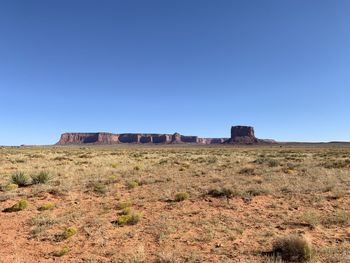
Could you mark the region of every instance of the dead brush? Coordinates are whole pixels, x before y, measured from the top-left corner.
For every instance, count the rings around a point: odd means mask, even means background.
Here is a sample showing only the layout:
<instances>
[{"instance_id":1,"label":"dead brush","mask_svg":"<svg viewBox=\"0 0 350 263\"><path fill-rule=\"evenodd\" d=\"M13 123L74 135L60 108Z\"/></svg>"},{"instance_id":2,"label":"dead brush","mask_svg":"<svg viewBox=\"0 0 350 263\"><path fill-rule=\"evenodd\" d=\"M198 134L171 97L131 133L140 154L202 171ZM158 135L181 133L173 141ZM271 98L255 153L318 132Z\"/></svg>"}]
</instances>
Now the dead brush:
<instances>
[{"instance_id":1,"label":"dead brush","mask_svg":"<svg viewBox=\"0 0 350 263\"><path fill-rule=\"evenodd\" d=\"M229 203L229 200L234 197L240 195L240 191L236 188L231 186L222 186L220 187L214 187L209 189L206 194L207 195L217 198L226 198L227 203Z\"/></svg>"}]
</instances>

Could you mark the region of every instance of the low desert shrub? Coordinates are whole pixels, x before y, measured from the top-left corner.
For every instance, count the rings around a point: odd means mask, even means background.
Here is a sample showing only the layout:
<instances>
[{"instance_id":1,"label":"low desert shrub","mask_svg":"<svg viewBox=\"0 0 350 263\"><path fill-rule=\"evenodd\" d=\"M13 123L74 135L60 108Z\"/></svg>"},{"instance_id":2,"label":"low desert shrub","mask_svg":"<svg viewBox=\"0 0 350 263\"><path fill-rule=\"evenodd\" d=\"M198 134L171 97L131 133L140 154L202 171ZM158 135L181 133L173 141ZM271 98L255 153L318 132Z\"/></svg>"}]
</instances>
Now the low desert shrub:
<instances>
[{"instance_id":1,"label":"low desert shrub","mask_svg":"<svg viewBox=\"0 0 350 263\"><path fill-rule=\"evenodd\" d=\"M53 225L58 222L57 221L56 218L55 218L50 214L40 214L34 217L29 220L29 224L35 226L45 226L45 227Z\"/></svg>"},{"instance_id":2,"label":"low desert shrub","mask_svg":"<svg viewBox=\"0 0 350 263\"><path fill-rule=\"evenodd\" d=\"M126 187L129 189L131 189L135 188L140 185L140 182L137 180L131 180L126 183Z\"/></svg>"},{"instance_id":3,"label":"low desert shrub","mask_svg":"<svg viewBox=\"0 0 350 263\"><path fill-rule=\"evenodd\" d=\"M327 216L322 219L322 224L327 226L336 225L344 225L348 224L350 216L346 211L338 210L331 215Z\"/></svg>"},{"instance_id":4,"label":"low desert shrub","mask_svg":"<svg viewBox=\"0 0 350 263\"><path fill-rule=\"evenodd\" d=\"M275 167L279 166L279 162L278 161L274 159L270 159L268 162L268 166L271 167Z\"/></svg>"},{"instance_id":5,"label":"low desert shrub","mask_svg":"<svg viewBox=\"0 0 350 263\"><path fill-rule=\"evenodd\" d=\"M4 209L3 212L16 212L26 209L28 205L28 201L23 199L21 200L20 200L12 206Z\"/></svg>"},{"instance_id":6,"label":"low desert shrub","mask_svg":"<svg viewBox=\"0 0 350 263\"><path fill-rule=\"evenodd\" d=\"M266 163L268 159L265 157L259 157L259 158L253 161L252 163L261 164L262 164Z\"/></svg>"},{"instance_id":7,"label":"low desert shrub","mask_svg":"<svg viewBox=\"0 0 350 263\"><path fill-rule=\"evenodd\" d=\"M209 189L207 194L213 197L221 197L232 198L234 196L238 194L236 189L232 188L234 187L226 186L222 186L224 187L218 187Z\"/></svg>"},{"instance_id":8,"label":"low desert shrub","mask_svg":"<svg viewBox=\"0 0 350 263\"><path fill-rule=\"evenodd\" d=\"M14 183L10 183L2 187L2 190L5 191L10 191L14 190L18 188L18 185Z\"/></svg>"},{"instance_id":9,"label":"low desert shrub","mask_svg":"<svg viewBox=\"0 0 350 263\"><path fill-rule=\"evenodd\" d=\"M265 164L265 163L270 167L276 167L280 165L281 164L277 161L279 160L263 157L261 158L259 158L252 162L254 163L261 164Z\"/></svg>"},{"instance_id":10,"label":"low desert shrub","mask_svg":"<svg viewBox=\"0 0 350 263\"><path fill-rule=\"evenodd\" d=\"M242 168L239 172L240 174L249 175L255 175L255 171L254 168Z\"/></svg>"},{"instance_id":11,"label":"low desert shrub","mask_svg":"<svg viewBox=\"0 0 350 263\"><path fill-rule=\"evenodd\" d=\"M295 235L291 235L279 238L274 242L273 247L273 252L274 256L280 257L284 260L287 261L302 262L306 262L310 260L312 256L312 248L311 244L308 240L303 237Z\"/></svg>"},{"instance_id":12,"label":"low desert shrub","mask_svg":"<svg viewBox=\"0 0 350 263\"><path fill-rule=\"evenodd\" d=\"M180 192L175 195L175 200L176 202L180 202L188 199L189 198L189 194L186 192Z\"/></svg>"},{"instance_id":13,"label":"low desert shrub","mask_svg":"<svg viewBox=\"0 0 350 263\"><path fill-rule=\"evenodd\" d=\"M120 226L127 225L134 225L138 223L141 218L141 214L131 210L130 211L128 214L126 214L119 216L117 220L112 222L112 223L116 224Z\"/></svg>"},{"instance_id":14,"label":"low desert shrub","mask_svg":"<svg viewBox=\"0 0 350 263\"><path fill-rule=\"evenodd\" d=\"M55 206L56 205L51 202L47 202L49 203L44 204L37 209L40 211L50 210L53 209Z\"/></svg>"},{"instance_id":15,"label":"low desert shrub","mask_svg":"<svg viewBox=\"0 0 350 263\"><path fill-rule=\"evenodd\" d=\"M68 253L70 250L67 246L64 246L63 248L57 251L53 252L53 256L57 257L61 257Z\"/></svg>"},{"instance_id":16,"label":"low desert shrub","mask_svg":"<svg viewBox=\"0 0 350 263\"><path fill-rule=\"evenodd\" d=\"M346 159L344 160L334 160L328 161L324 163L323 163L320 165L328 169L339 169L343 168L348 167L350 166L350 159Z\"/></svg>"},{"instance_id":17,"label":"low desert shrub","mask_svg":"<svg viewBox=\"0 0 350 263\"><path fill-rule=\"evenodd\" d=\"M34 184L46 184L50 179L50 175L49 173L45 171L42 171L36 174L31 175L33 185Z\"/></svg>"},{"instance_id":18,"label":"low desert shrub","mask_svg":"<svg viewBox=\"0 0 350 263\"><path fill-rule=\"evenodd\" d=\"M130 207L132 207L133 203L133 201L131 200L126 200L124 201L123 201L118 204L118 208L120 209L124 209Z\"/></svg>"},{"instance_id":19,"label":"low desert shrub","mask_svg":"<svg viewBox=\"0 0 350 263\"><path fill-rule=\"evenodd\" d=\"M56 241L60 241L65 240L73 236L77 233L77 229L74 227L69 227L65 229L64 230L62 233L56 235L55 238Z\"/></svg>"},{"instance_id":20,"label":"low desert shrub","mask_svg":"<svg viewBox=\"0 0 350 263\"><path fill-rule=\"evenodd\" d=\"M122 215L126 215L131 214L133 210L132 211L132 207L127 207L123 209L120 214Z\"/></svg>"},{"instance_id":21,"label":"low desert shrub","mask_svg":"<svg viewBox=\"0 0 350 263\"><path fill-rule=\"evenodd\" d=\"M15 172L11 177L11 183L16 184L20 187L26 186L30 184L30 177L23 172Z\"/></svg>"},{"instance_id":22,"label":"low desert shrub","mask_svg":"<svg viewBox=\"0 0 350 263\"><path fill-rule=\"evenodd\" d=\"M261 195L268 194L269 192L269 190L264 188L260 186L253 186L251 187L246 190L244 195L247 196L253 197Z\"/></svg>"},{"instance_id":23,"label":"low desert shrub","mask_svg":"<svg viewBox=\"0 0 350 263\"><path fill-rule=\"evenodd\" d=\"M100 182L97 182L93 184L93 191L98 194L106 194L108 190L107 186L104 184Z\"/></svg>"},{"instance_id":24,"label":"low desert shrub","mask_svg":"<svg viewBox=\"0 0 350 263\"><path fill-rule=\"evenodd\" d=\"M71 237L77 233L77 229L74 227L70 227L66 228L63 232L62 235L64 239L67 239Z\"/></svg>"},{"instance_id":25,"label":"low desert shrub","mask_svg":"<svg viewBox=\"0 0 350 263\"><path fill-rule=\"evenodd\" d=\"M320 222L320 218L319 214L315 211L311 211L309 210L304 213L302 217L303 221L305 221L311 228L315 228Z\"/></svg>"},{"instance_id":26,"label":"low desert shrub","mask_svg":"<svg viewBox=\"0 0 350 263\"><path fill-rule=\"evenodd\" d=\"M35 227L30 231L31 237L36 237L50 227L58 222L57 221L51 214L42 213L30 219L29 222L30 226L31 225Z\"/></svg>"}]
</instances>

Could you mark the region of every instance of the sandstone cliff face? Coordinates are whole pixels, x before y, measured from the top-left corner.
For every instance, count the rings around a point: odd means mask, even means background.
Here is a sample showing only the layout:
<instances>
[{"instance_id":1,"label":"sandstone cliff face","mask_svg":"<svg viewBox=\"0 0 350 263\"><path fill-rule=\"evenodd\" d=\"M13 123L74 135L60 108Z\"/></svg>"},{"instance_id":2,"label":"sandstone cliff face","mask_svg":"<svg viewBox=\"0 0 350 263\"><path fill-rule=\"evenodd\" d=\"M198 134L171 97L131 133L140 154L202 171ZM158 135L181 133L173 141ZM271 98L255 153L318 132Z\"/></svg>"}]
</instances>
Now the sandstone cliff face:
<instances>
[{"instance_id":1,"label":"sandstone cliff face","mask_svg":"<svg viewBox=\"0 0 350 263\"><path fill-rule=\"evenodd\" d=\"M225 141L225 143L234 144L248 144L246 145L253 144L268 144L277 143L273 140L267 139L259 139L255 137L255 132L253 127L249 126L232 126L231 129L231 137L229 140Z\"/></svg>"},{"instance_id":2,"label":"sandstone cliff face","mask_svg":"<svg viewBox=\"0 0 350 263\"><path fill-rule=\"evenodd\" d=\"M182 143L205 144L216 144L224 142L227 139L223 138L199 138L196 136L185 136L178 133L170 134L143 134L129 133L123 134L101 133L63 133L57 145L84 144L107 144L130 143L136 143L145 144L149 143L156 144L171 144Z\"/></svg>"},{"instance_id":3,"label":"sandstone cliff face","mask_svg":"<svg viewBox=\"0 0 350 263\"><path fill-rule=\"evenodd\" d=\"M231 138L248 137L255 138L255 135L254 128L250 126L232 126L231 129Z\"/></svg>"},{"instance_id":4,"label":"sandstone cliff face","mask_svg":"<svg viewBox=\"0 0 350 263\"><path fill-rule=\"evenodd\" d=\"M96 143L107 143L105 144L111 143L119 138L116 137L116 136L110 133L65 133L63 134L62 134L60 139L58 143L56 144L60 145L73 144Z\"/></svg>"},{"instance_id":5,"label":"sandstone cliff face","mask_svg":"<svg viewBox=\"0 0 350 263\"><path fill-rule=\"evenodd\" d=\"M178 133L174 133L172 136L171 142L174 143L182 143L181 139L181 135Z\"/></svg>"},{"instance_id":6,"label":"sandstone cliff face","mask_svg":"<svg viewBox=\"0 0 350 263\"><path fill-rule=\"evenodd\" d=\"M119 142L124 143L135 143L139 142L139 140L141 136L142 135L136 134L120 134L119 137Z\"/></svg>"},{"instance_id":7,"label":"sandstone cliff face","mask_svg":"<svg viewBox=\"0 0 350 263\"><path fill-rule=\"evenodd\" d=\"M95 133L63 133L57 145L84 144L116 144L123 143L146 144L148 143L153 144L177 144L181 143L204 144L220 144L224 143L229 144L266 144L275 143L275 141L258 139L255 137L254 128L249 126L231 126L231 138L200 138L196 136L185 136L178 133L170 134L151 134L131 133L117 134L101 132Z\"/></svg>"},{"instance_id":8,"label":"sandstone cliff face","mask_svg":"<svg viewBox=\"0 0 350 263\"><path fill-rule=\"evenodd\" d=\"M258 140L255 136L254 128L249 126L234 126L232 127L231 128L231 142L235 143L233 142L244 144L253 144L258 142Z\"/></svg>"}]
</instances>

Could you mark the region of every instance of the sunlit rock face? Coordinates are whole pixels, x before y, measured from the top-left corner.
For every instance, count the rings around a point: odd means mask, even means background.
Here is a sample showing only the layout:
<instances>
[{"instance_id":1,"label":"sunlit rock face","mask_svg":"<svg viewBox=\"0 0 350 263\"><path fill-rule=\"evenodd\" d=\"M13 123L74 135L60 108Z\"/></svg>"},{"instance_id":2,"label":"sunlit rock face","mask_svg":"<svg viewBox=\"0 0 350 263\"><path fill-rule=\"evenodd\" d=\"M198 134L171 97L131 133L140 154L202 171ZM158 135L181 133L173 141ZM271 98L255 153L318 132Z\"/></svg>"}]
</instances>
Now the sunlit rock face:
<instances>
[{"instance_id":1,"label":"sunlit rock face","mask_svg":"<svg viewBox=\"0 0 350 263\"><path fill-rule=\"evenodd\" d=\"M175 144L179 143L200 144L219 144L228 139L224 138L199 138L196 136L185 136L178 133L170 134L147 134L129 133L119 134L105 133L99 132L97 133L65 133L61 135L60 140L55 144L60 145L89 144L118 144L123 143L146 144Z\"/></svg>"},{"instance_id":2,"label":"sunlit rock face","mask_svg":"<svg viewBox=\"0 0 350 263\"><path fill-rule=\"evenodd\" d=\"M277 143L273 140L269 140L259 139L255 137L254 127L249 126L231 126L231 138L201 138L197 136L186 136L179 133L169 134L156 134L130 133L116 134L103 132L91 133L66 133L62 134L60 139L57 144L58 145L85 144L118 144L122 143L145 144L179 144L183 143L192 144L261 144L266 144Z\"/></svg>"},{"instance_id":3,"label":"sunlit rock face","mask_svg":"<svg viewBox=\"0 0 350 263\"><path fill-rule=\"evenodd\" d=\"M254 144L272 144L276 143L276 141L269 139L259 139L255 137L255 132L253 127L249 126L232 126L231 129L231 138L223 143L232 144L247 144L245 145Z\"/></svg>"}]
</instances>

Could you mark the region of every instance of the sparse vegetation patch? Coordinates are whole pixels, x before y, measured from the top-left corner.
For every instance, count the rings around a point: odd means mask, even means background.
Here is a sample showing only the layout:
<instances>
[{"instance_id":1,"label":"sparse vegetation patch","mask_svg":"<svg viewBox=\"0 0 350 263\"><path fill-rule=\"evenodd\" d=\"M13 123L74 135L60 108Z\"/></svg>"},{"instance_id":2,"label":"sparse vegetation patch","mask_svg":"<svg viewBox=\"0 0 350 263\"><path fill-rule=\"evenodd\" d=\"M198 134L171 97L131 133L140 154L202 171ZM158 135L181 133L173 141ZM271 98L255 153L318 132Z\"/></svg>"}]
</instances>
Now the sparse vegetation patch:
<instances>
[{"instance_id":1,"label":"sparse vegetation patch","mask_svg":"<svg viewBox=\"0 0 350 263\"><path fill-rule=\"evenodd\" d=\"M11 177L11 183L18 185L20 187L28 186L31 182L31 180L29 176L23 172L15 172Z\"/></svg>"},{"instance_id":2,"label":"sparse vegetation patch","mask_svg":"<svg viewBox=\"0 0 350 263\"><path fill-rule=\"evenodd\" d=\"M348 235L350 224L350 164L350 148L343 146L267 146L197 146L177 144L161 147L157 145L139 145L26 147L0 147L0 220L0 231L2 239L1 257L4 262L14 262L14 255L29 262L44 261L85 262L199 262L308 262L350 262L350 244Z\"/></svg>"},{"instance_id":3,"label":"sparse vegetation patch","mask_svg":"<svg viewBox=\"0 0 350 263\"><path fill-rule=\"evenodd\" d=\"M21 211L27 208L28 206L28 201L23 199L17 202L12 206L4 209L3 212L16 212Z\"/></svg>"},{"instance_id":4,"label":"sparse vegetation patch","mask_svg":"<svg viewBox=\"0 0 350 263\"><path fill-rule=\"evenodd\" d=\"M289 236L281 237L276 240L273 245L273 254L278 257L281 257L282 260L296 262L306 262L310 260L312 256L312 248L311 244L308 240L303 237L295 235L291 235Z\"/></svg>"}]
</instances>

